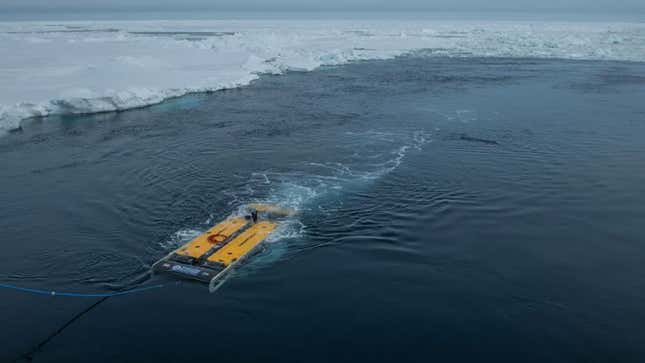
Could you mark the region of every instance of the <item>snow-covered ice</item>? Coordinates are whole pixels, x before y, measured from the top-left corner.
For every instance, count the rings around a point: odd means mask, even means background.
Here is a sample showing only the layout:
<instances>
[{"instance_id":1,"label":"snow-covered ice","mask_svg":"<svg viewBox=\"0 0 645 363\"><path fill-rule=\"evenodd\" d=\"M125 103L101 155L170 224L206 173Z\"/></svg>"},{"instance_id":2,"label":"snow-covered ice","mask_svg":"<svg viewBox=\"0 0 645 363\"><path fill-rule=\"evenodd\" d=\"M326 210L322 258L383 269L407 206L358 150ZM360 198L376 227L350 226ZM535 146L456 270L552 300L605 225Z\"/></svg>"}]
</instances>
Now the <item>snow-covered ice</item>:
<instances>
[{"instance_id":1,"label":"snow-covered ice","mask_svg":"<svg viewBox=\"0 0 645 363\"><path fill-rule=\"evenodd\" d=\"M263 73L277 74L291 70L309 71L324 65L336 65L358 60L391 58L415 50L429 50L423 54L462 57L487 56L636 61L645 61L645 23L598 23L458 21L314 20L301 21L283 20L192 21L5 22L0 23L0 133L18 127L22 119L53 114L86 113L121 110L149 105L192 92L210 91L246 85Z\"/></svg>"}]
</instances>

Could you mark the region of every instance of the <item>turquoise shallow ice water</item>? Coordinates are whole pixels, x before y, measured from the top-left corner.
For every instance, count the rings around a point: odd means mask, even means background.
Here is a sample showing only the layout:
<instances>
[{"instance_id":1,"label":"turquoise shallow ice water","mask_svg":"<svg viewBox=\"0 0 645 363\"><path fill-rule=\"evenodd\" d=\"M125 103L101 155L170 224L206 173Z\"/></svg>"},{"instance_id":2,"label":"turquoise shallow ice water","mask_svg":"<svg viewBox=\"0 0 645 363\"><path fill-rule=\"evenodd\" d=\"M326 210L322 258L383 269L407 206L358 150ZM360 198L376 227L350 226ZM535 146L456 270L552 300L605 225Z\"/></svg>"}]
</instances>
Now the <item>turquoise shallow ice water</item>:
<instances>
[{"instance_id":1,"label":"turquoise shallow ice water","mask_svg":"<svg viewBox=\"0 0 645 363\"><path fill-rule=\"evenodd\" d=\"M109 291L162 282L165 289L110 299L73 324L36 355L36 361L314 361L642 361L645 357L645 230L642 226L645 209L645 64L584 61L434 58L418 55L387 61L369 61L311 72L264 77L246 88L180 98L157 106L128 112L32 120L21 131L0 138L0 226L3 231L0 282L68 291ZM248 202L266 201L296 208L300 212L272 238L266 250L241 268L213 295L203 286L149 275L151 263ZM10 360L31 348L92 301L26 295L0 290L0 360Z\"/></svg>"}]
</instances>

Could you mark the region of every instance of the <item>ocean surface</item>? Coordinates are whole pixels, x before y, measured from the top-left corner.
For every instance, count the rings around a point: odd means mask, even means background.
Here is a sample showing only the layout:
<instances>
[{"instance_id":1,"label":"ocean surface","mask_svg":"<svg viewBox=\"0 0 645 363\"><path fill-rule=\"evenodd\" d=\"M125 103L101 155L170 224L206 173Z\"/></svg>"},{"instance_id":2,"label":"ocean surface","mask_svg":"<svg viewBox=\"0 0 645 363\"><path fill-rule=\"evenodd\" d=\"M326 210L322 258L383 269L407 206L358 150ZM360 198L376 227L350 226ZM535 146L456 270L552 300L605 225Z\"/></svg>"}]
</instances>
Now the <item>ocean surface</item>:
<instances>
[{"instance_id":1,"label":"ocean surface","mask_svg":"<svg viewBox=\"0 0 645 363\"><path fill-rule=\"evenodd\" d=\"M90 115L61 115L24 121L21 129L0 137L0 225L3 252L0 256L0 283L70 292L105 292L163 283L165 288L107 299L69 325L34 354L34 362L157 362L161 361L370 362L643 362L645 353L645 63L639 62L487 57L454 58L421 51L408 56L323 67L315 71L265 75L245 87L179 97L152 107ZM240 267L215 294L202 285L149 274L150 264L245 204L260 201L293 207L299 212L272 237L265 250ZM10 361L25 354L98 299L35 295L0 289L0 361Z\"/></svg>"}]
</instances>

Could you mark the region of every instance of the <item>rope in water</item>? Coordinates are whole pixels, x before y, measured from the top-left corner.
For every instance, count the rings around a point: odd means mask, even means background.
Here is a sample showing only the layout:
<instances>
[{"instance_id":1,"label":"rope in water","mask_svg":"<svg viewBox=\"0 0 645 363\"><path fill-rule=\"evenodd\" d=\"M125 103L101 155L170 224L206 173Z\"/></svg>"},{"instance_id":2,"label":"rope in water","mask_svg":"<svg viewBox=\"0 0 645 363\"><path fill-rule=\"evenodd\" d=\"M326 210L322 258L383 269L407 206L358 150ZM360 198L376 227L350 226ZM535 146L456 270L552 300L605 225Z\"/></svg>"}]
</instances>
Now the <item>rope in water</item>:
<instances>
[{"instance_id":1,"label":"rope in water","mask_svg":"<svg viewBox=\"0 0 645 363\"><path fill-rule=\"evenodd\" d=\"M69 297L92 298L101 298L85 309L76 314L69 320L29 351L21 356L17 361L22 358L28 361L32 361L35 354L43 349L42 348L69 326L86 314L111 297L142 292L150 290L164 287L163 284L145 286L128 290L110 293L94 293L60 292L53 290L47 290L23 287L7 284L0 284L0 289L8 289L26 293L41 295Z\"/></svg>"},{"instance_id":2,"label":"rope in water","mask_svg":"<svg viewBox=\"0 0 645 363\"><path fill-rule=\"evenodd\" d=\"M0 284L0 288L6 289L10 289L27 293L42 295L56 296L73 297L83 297L87 298L104 297L111 297L141 292L145 291L165 287L162 284L146 286L118 292L108 293L86 293L64 292L60 292L52 290L48 290L29 288L6 284Z\"/></svg>"}]
</instances>

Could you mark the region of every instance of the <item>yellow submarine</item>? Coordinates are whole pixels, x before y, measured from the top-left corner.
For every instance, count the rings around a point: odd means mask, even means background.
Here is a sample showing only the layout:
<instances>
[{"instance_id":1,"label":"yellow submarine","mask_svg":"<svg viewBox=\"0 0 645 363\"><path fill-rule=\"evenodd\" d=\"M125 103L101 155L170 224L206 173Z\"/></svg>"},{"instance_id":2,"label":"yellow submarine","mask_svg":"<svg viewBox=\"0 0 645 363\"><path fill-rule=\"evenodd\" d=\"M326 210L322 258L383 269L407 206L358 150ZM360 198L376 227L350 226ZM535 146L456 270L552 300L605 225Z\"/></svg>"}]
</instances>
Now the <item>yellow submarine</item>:
<instances>
[{"instance_id":1,"label":"yellow submarine","mask_svg":"<svg viewBox=\"0 0 645 363\"><path fill-rule=\"evenodd\" d=\"M259 248L262 244L284 219L293 214L294 210L273 205L256 203L258 204L247 204L241 216L230 217L214 226L184 245L175 250L154 264L152 268L154 273L167 273L180 277L208 283L212 292L228 272Z\"/></svg>"}]
</instances>

